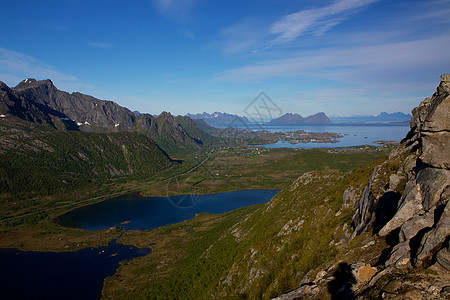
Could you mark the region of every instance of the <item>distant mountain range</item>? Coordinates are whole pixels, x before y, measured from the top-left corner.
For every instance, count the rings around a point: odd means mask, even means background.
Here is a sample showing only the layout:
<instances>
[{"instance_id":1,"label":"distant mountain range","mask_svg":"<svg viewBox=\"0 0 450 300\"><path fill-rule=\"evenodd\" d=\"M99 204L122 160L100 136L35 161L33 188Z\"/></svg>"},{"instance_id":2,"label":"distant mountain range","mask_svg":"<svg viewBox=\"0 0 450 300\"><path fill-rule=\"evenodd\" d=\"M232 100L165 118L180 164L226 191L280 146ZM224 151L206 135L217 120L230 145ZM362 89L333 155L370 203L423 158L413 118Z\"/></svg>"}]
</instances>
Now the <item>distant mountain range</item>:
<instances>
[{"instance_id":1,"label":"distant mountain range","mask_svg":"<svg viewBox=\"0 0 450 300\"><path fill-rule=\"evenodd\" d=\"M302 117L302 116L296 113L287 113L278 118L274 119L271 120L271 121L265 124L270 125L288 125L311 124L327 124L331 123L330 119L323 112L319 112L319 113L306 117Z\"/></svg>"},{"instance_id":2,"label":"distant mountain range","mask_svg":"<svg viewBox=\"0 0 450 300\"><path fill-rule=\"evenodd\" d=\"M208 125L230 125L238 123L240 123L247 124L251 122L245 117L240 116L232 114L217 112L215 112L211 114L204 112L203 113L191 114L190 113L186 114L186 116L191 118L192 119L201 119L205 121Z\"/></svg>"},{"instance_id":3,"label":"distant mountain range","mask_svg":"<svg viewBox=\"0 0 450 300\"><path fill-rule=\"evenodd\" d=\"M374 123L378 122L382 123L391 122L410 122L412 115L410 114L405 114L400 112L392 113L383 112L378 115L374 116L364 116L358 115L346 117L330 117L331 120L336 123Z\"/></svg>"},{"instance_id":4,"label":"distant mountain range","mask_svg":"<svg viewBox=\"0 0 450 300\"><path fill-rule=\"evenodd\" d=\"M208 125L226 125L233 126L233 124L248 124L252 123L244 116L241 116L233 114L223 113L219 112L215 112L211 114L204 112L205 113L189 114L189 113L185 115L193 119L201 119L205 121ZM278 118L273 119L265 124L270 125L287 125L310 124L327 124L331 122L325 114L326 113L321 112L307 117L302 117L301 115L294 113L287 113L282 116Z\"/></svg>"},{"instance_id":5,"label":"distant mountain range","mask_svg":"<svg viewBox=\"0 0 450 300\"><path fill-rule=\"evenodd\" d=\"M294 113L287 113L264 124L267 125L290 125L313 124L348 123L346 124L357 123L408 123L413 115L409 114L405 114L400 112L390 113L383 112L375 116L370 116L358 115L346 117L328 117L324 112L320 112L303 118L300 114ZM224 125L233 126L233 124L252 124L246 117L232 114L218 112L210 113L203 112L205 113L190 114L186 114L186 116L194 120L201 119L205 121L208 125Z\"/></svg>"}]
</instances>

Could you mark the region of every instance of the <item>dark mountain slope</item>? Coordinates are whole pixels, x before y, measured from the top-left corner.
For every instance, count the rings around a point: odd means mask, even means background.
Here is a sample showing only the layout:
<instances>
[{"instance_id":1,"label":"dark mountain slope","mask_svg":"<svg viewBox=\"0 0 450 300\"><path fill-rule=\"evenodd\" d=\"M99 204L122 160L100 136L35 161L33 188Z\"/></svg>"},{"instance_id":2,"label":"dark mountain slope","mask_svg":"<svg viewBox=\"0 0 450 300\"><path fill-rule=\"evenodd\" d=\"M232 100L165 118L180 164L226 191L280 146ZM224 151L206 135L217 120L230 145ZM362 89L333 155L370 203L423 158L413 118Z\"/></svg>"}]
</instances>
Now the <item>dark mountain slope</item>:
<instances>
[{"instance_id":1,"label":"dark mountain slope","mask_svg":"<svg viewBox=\"0 0 450 300\"><path fill-rule=\"evenodd\" d=\"M232 124L247 124L251 122L245 117L240 116L232 114L217 112L215 112L211 114L205 112L203 113L191 114L187 114L186 116L191 118L192 119L200 120L200 119L205 121L208 125L225 125L232 126Z\"/></svg>"},{"instance_id":2,"label":"dark mountain slope","mask_svg":"<svg viewBox=\"0 0 450 300\"><path fill-rule=\"evenodd\" d=\"M175 155L183 154L202 149L202 147L210 144L216 141L216 139L204 131L198 128L191 118L180 116L175 117L167 112L163 112L157 117L146 114L137 117L135 130L153 139L166 151L170 154Z\"/></svg>"},{"instance_id":3,"label":"dark mountain slope","mask_svg":"<svg viewBox=\"0 0 450 300\"><path fill-rule=\"evenodd\" d=\"M10 197L16 199L25 197L50 195L55 193L69 191L88 186L94 187L98 185L119 179L129 180L134 179L145 179L172 165L173 161L162 151L154 141L136 132L102 133L90 133L69 130L63 131L56 130L43 125L33 123L11 116L0 119L0 188L3 197Z\"/></svg>"},{"instance_id":4,"label":"dark mountain slope","mask_svg":"<svg viewBox=\"0 0 450 300\"><path fill-rule=\"evenodd\" d=\"M67 93L56 88L50 80L37 81L33 79L25 79L12 89L9 89L9 93L14 95L19 101L39 107L40 111L49 111L59 117L46 117L47 123L56 128L61 128L60 124L57 127L54 123L58 124L62 121L71 124L64 129L77 129L77 124L82 131L91 132L105 132L136 131L154 139L168 154L182 154L198 150L204 145L214 141L213 137L196 127L195 123L187 117L180 117L174 118L170 113L164 112L157 117L147 114L137 114L111 101L100 100L91 96L78 93ZM18 111L9 109L8 114L17 115ZM32 117L21 117L30 121Z\"/></svg>"},{"instance_id":5,"label":"dark mountain slope","mask_svg":"<svg viewBox=\"0 0 450 300\"><path fill-rule=\"evenodd\" d=\"M5 115L13 115L24 120L41 124L46 124L56 129L61 129L78 130L78 126L64 114L38 102L19 96L14 90L9 88L7 85L0 81L0 114Z\"/></svg>"},{"instance_id":6,"label":"dark mountain slope","mask_svg":"<svg viewBox=\"0 0 450 300\"><path fill-rule=\"evenodd\" d=\"M77 123L83 131L111 131L118 127L123 130L129 130L133 128L135 123L135 114L129 110L111 101L100 100L93 97L79 93L74 93L70 94L66 92L58 90L53 84L51 80L47 80L37 81L33 79L25 79L13 89L20 97L29 100L39 103L62 113Z\"/></svg>"}]
</instances>

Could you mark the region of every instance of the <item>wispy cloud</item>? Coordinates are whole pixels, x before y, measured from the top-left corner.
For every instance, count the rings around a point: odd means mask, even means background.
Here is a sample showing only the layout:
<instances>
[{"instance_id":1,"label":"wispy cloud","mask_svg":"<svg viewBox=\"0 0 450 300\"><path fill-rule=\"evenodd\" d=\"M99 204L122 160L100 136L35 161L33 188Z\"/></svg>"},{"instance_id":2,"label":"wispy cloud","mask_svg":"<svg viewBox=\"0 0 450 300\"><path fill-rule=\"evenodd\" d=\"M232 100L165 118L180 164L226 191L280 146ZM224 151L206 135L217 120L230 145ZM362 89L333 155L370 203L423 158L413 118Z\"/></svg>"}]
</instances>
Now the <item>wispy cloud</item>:
<instances>
[{"instance_id":1,"label":"wispy cloud","mask_svg":"<svg viewBox=\"0 0 450 300\"><path fill-rule=\"evenodd\" d=\"M271 41L271 44L275 44L286 43L307 33L311 33L315 35L322 35L327 31L341 23L354 13L358 12L362 9L379 0L337 0L325 7L308 9L284 16L271 26L270 31L272 34L279 35Z\"/></svg>"},{"instance_id":2,"label":"wispy cloud","mask_svg":"<svg viewBox=\"0 0 450 300\"><path fill-rule=\"evenodd\" d=\"M186 17L189 12L197 3L202 0L152 0L155 4L158 9L162 14L172 18L176 18L178 19Z\"/></svg>"},{"instance_id":3,"label":"wispy cloud","mask_svg":"<svg viewBox=\"0 0 450 300\"><path fill-rule=\"evenodd\" d=\"M113 48L114 46L114 45L110 43L95 42L92 42L88 43L88 45L96 48L107 49Z\"/></svg>"},{"instance_id":4,"label":"wispy cloud","mask_svg":"<svg viewBox=\"0 0 450 300\"><path fill-rule=\"evenodd\" d=\"M284 59L270 60L225 71L216 75L216 80L227 81L259 81L276 78L300 78L313 77L324 80L331 80L343 82L352 82L367 85L371 84L370 80L375 80L380 83L387 83L391 82L396 84L400 81L415 78L420 82L423 76L440 74L450 68L447 50L450 46L450 36L446 35L421 40L387 43L376 45L342 48L331 48L324 50L297 52ZM416 74L419 69L421 74Z\"/></svg>"},{"instance_id":5,"label":"wispy cloud","mask_svg":"<svg viewBox=\"0 0 450 300\"><path fill-rule=\"evenodd\" d=\"M10 86L14 86L22 80L26 78L34 78L38 80L45 79L51 79L59 89L70 91L86 91L90 92L97 91L93 86L80 82L77 77L60 71L53 67L30 55L2 48L0 48L0 80Z\"/></svg>"},{"instance_id":6,"label":"wispy cloud","mask_svg":"<svg viewBox=\"0 0 450 300\"><path fill-rule=\"evenodd\" d=\"M220 48L225 54L233 54L240 53L248 51L253 51L258 48L262 42L268 38L267 33L263 30L260 29L265 27L261 22L255 19L250 18L246 18L237 22L229 27L223 29L220 34L220 41L212 44L212 46L216 48Z\"/></svg>"}]
</instances>

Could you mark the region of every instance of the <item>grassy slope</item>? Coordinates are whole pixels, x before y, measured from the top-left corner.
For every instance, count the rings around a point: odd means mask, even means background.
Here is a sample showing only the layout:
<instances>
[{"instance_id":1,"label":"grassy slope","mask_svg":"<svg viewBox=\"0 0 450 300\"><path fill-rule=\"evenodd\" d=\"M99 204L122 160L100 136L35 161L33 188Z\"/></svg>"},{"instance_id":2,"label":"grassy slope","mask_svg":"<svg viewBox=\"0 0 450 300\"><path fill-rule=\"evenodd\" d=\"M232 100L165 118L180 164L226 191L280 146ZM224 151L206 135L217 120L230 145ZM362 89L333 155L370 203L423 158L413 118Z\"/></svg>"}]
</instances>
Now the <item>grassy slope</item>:
<instances>
[{"instance_id":1,"label":"grassy slope","mask_svg":"<svg viewBox=\"0 0 450 300\"><path fill-rule=\"evenodd\" d=\"M354 166L364 163L360 153L329 153L320 149L299 153L266 167L274 171L289 166L293 168L298 167L297 174L308 171L308 166L319 168L327 171L307 173L281 192L268 204L245 208L222 215L202 215L194 220L145 232L130 232L122 238L122 242L145 246L155 242L152 254L127 263L119 271L117 275L108 279L106 283L105 298L134 298L175 299L243 298L260 299L278 295L297 286L307 271L331 260L339 251L331 245L340 242L350 224L352 211L341 211L343 191L350 185L362 188L361 184L367 182L373 169L373 164L344 174L350 164Z\"/></svg>"},{"instance_id":2,"label":"grassy slope","mask_svg":"<svg viewBox=\"0 0 450 300\"><path fill-rule=\"evenodd\" d=\"M35 198L45 201L45 197L74 191L86 188L93 189L110 182L119 182L123 180L143 180L174 164L169 157L151 140L140 134L132 132L125 132L102 134L73 131L56 131L34 124L18 121L13 124L2 121L0 134L2 146L0 153L0 188L4 204L1 214L5 216L25 207L36 205L29 198Z\"/></svg>"},{"instance_id":3,"label":"grassy slope","mask_svg":"<svg viewBox=\"0 0 450 300\"><path fill-rule=\"evenodd\" d=\"M288 237L295 241L295 247L279 248L284 242L279 238L274 238L287 223L304 215L312 224L315 216L310 215L314 207L317 214L334 214L341 201L344 185L329 184L342 178L342 174L352 168L374 161L387 151L370 148L360 151L328 150L297 150L277 149L271 150L223 149L217 151L212 158L200 168L179 178L176 185L172 182L153 186L144 192L161 196L169 190L176 193L196 192L200 193L255 188L285 188L300 175L313 170L323 170L315 175L319 181L323 178L322 193L315 182L306 187L298 187L299 196L286 195L286 190L281 193L274 207L268 210L262 205L244 208L222 215L204 214L194 220L146 232L126 232L120 241L145 247L154 242L154 252L150 255L128 263L120 270L119 277L115 276L108 280L105 295L125 297L152 296L159 295L163 298L209 298L213 294L224 298L235 297L259 298L277 294L298 282L305 270L311 267L305 260L297 258L295 250L304 241L311 241L307 248L325 249L322 259L314 258L314 262L321 263L334 256L334 251L327 251L331 232L326 231L329 224L319 225L323 238L317 239L310 235L316 227L309 227L307 231L296 237ZM49 222L51 215L37 215L23 225L0 229L0 246L47 250L75 249L92 244L91 238L119 236L115 233L89 234L83 231L61 228ZM131 136L123 133L102 135L61 132L65 140L89 142L93 148L78 149L72 146L58 144L58 135L40 136L28 132L24 142L31 150L39 146L45 151L67 163L67 158L72 158L74 163L83 161L79 154L97 149L98 141L109 145L123 135L123 142L130 141ZM187 160L184 165L164 171L151 180L157 180L187 169L203 159L207 152ZM120 158L127 152L122 149L109 158L116 170L123 170ZM134 187L147 182L137 175L135 181L120 185ZM336 222L348 222L349 214L344 212ZM29 168L40 174L39 160ZM355 177L362 180L368 176L364 170ZM294 205L301 197L307 205ZM331 194L327 206L323 206L323 200ZM44 150L48 147L58 147L58 151ZM261 253L255 261L252 253ZM116 171L102 169L105 174ZM255 294L250 291L260 291L264 294ZM136 135L136 139L146 139L140 135ZM143 157L140 152L134 159ZM50 159L50 167L56 159ZM44 144L34 142L44 140ZM95 243L104 242L102 238Z\"/></svg>"}]
</instances>

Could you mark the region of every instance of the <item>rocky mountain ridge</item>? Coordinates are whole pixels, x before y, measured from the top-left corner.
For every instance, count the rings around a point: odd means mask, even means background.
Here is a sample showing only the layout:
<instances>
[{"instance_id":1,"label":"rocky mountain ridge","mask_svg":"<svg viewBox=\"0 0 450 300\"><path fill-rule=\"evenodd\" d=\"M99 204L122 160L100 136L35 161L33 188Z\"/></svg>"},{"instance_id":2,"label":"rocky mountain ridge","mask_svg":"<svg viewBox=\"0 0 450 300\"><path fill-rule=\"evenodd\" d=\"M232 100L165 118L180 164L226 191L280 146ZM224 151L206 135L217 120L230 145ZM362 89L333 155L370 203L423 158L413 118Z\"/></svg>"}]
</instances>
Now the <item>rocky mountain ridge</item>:
<instances>
[{"instance_id":1,"label":"rocky mountain ridge","mask_svg":"<svg viewBox=\"0 0 450 300\"><path fill-rule=\"evenodd\" d=\"M51 108L62 113L75 122L84 131L111 131L120 126L118 129L129 130L133 128L135 123L135 114L126 108L122 107L113 101L100 100L91 96L78 93L68 93L60 90L55 87L50 79L38 81L34 79L25 79L12 89L22 98L36 102Z\"/></svg>"},{"instance_id":2,"label":"rocky mountain ridge","mask_svg":"<svg viewBox=\"0 0 450 300\"><path fill-rule=\"evenodd\" d=\"M156 117L149 114L136 114L112 101L101 100L91 96L78 93L69 93L57 89L50 79L38 81L34 79L25 79L14 88L10 88L0 81L1 92L0 97L0 114L14 116L24 120L47 125L59 130L79 130L87 132L96 132L101 133L127 131L136 131L155 140L168 154L175 154L179 152L197 150L215 138L199 129L189 117L179 116L175 117L165 111Z\"/></svg>"},{"instance_id":3,"label":"rocky mountain ridge","mask_svg":"<svg viewBox=\"0 0 450 300\"><path fill-rule=\"evenodd\" d=\"M269 125L288 125L311 124L327 124L331 123L330 119L327 117L325 113L321 112L318 113L307 117L302 117L302 116L296 113L287 113L278 118L273 119L269 122L265 124Z\"/></svg>"},{"instance_id":4,"label":"rocky mountain ridge","mask_svg":"<svg viewBox=\"0 0 450 300\"><path fill-rule=\"evenodd\" d=\"M21 98L17 92L7 86L7 85L0 81L0 114L5 117L8 115L16 116L21 119L35 123L46 124L56 129L78 130L78 125L64 114L43 104L27 99Z\"/></svg>"},{"instance_id":5,"label":"rocky mountain ridge","mask_svg":"<svg viewBox=\"0 0 450 300\"><path fill-rule=\"evenodd\" d=\"M231 126L234 124L248 124L251 122L244 116L240 116L233 114L223 113L219 112L215 112L210 114L205 112L201 113L193 114L186 114L186 116L191 118L192 119L201 119L205 121L208 125L227 125Z\"/></svg>"}]
</instances>

